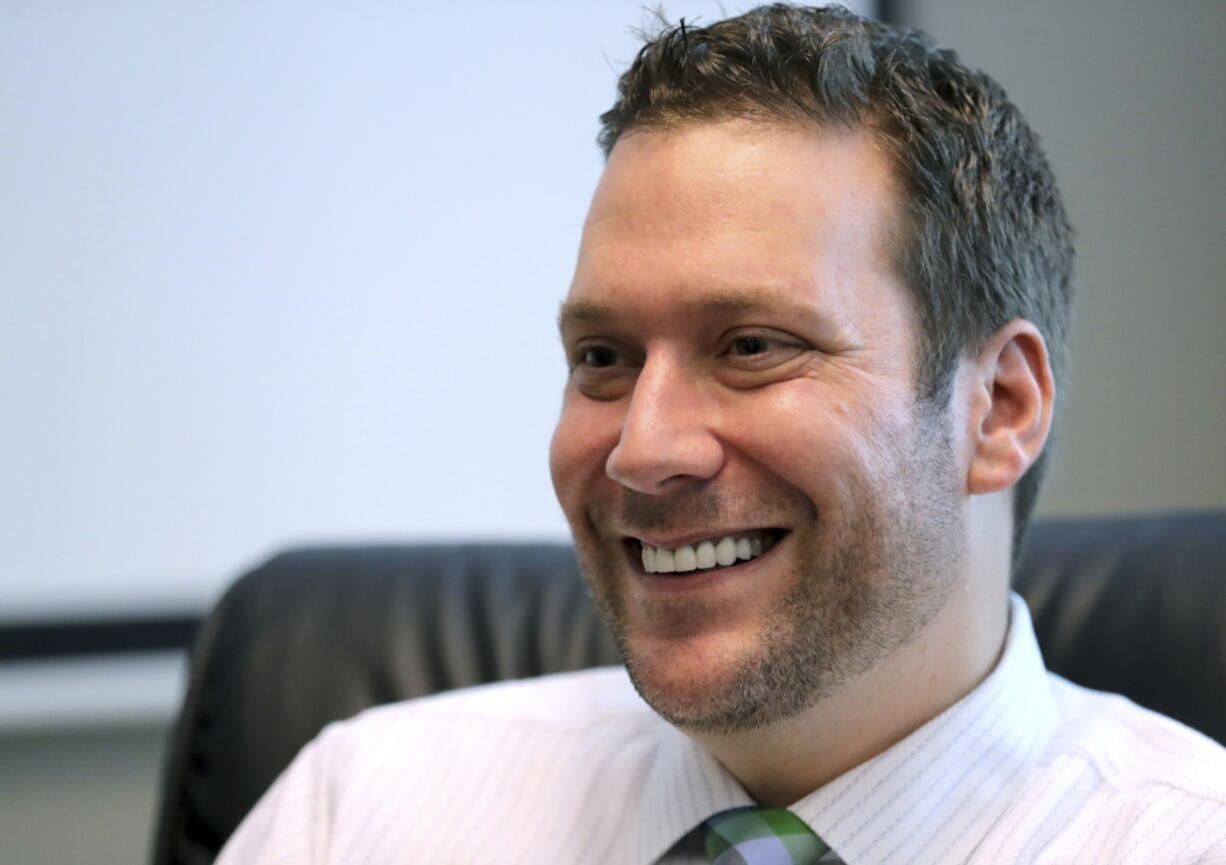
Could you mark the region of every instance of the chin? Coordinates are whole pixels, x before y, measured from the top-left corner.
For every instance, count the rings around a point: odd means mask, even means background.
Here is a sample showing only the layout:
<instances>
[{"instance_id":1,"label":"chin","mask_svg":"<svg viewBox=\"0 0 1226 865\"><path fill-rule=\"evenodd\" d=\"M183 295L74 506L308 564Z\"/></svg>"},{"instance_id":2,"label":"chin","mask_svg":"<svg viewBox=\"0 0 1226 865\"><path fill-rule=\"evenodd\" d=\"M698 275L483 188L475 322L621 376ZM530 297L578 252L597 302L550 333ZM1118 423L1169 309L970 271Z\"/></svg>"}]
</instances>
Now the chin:
<instances>
[{"instance_id":1,"label":"chin","mask_svg":"<svg viewBox=\"0 0 1226 865\"><path fill-rule=\"evenodd\" d=\"M688 732L727 734L756 729L804 710L822 687L794 681L769 646L792 643L773 628L755 633L722 632L692 635L680 638L640 637L631 632L620 635L617 640L633 684L640 695L663 719Z\"/></svg>"},{"instance_id":2,"label":"chin","mask_svg":"<svg viewBox=\"0 0 1226 865\"><path fill-rule=\"evenodd\" d=\"M664 719L680 729L697 733L729 734L757 729L794 712L781 710L775 688L764 685L760 676L746 675L745 668L701 667L657 662L651 658L640 660L631 656L626 663L631 679L640 696Z\"/></svg>"},{"instance_id":3,"label":"chin","mask_svg":"<svg viewBox=\"0 0 1226 865\"><path fill-rule=\"evenodd\" d=\"M634 685L641 697L665 720L687 732L727 734L755 729L802 711L830 689L829 661L813 663L813 646L805 656L807 675L796 675L797 643L809 643L797 632L801 623L791 611L808 603L798 603L800 572L786 566L772 582L776 591L730 601L725 597L703 595L689 597L644 598L632 589L634 575L626 571L624 551L612 545L608 548L577 535L577 550L593 596L604 615Z\"/></svg>"}]
</instances>

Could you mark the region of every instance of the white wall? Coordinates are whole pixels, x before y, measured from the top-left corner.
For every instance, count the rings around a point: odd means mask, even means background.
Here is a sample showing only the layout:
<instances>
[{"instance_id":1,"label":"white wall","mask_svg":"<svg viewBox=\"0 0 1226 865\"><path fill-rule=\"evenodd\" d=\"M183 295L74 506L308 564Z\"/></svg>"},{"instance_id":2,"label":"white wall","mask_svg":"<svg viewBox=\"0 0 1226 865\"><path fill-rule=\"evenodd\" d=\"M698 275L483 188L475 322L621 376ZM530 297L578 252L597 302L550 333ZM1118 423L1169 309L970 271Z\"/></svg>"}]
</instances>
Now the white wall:
<instances>
[{"instance_id":1,"label":"white wall","mask_svg":"<svg viewBox=\"0 0 1226 865\"><path fill-rule=\"evenodd\" d=\"M301 541L381 538L566 537L547 477L546 450L564 375L552 317L568 283L583 213L600 168L596 118L612 101L615 77L637 50L628 27L643 19L641 0L505 2L201 2L9 0L0 4L0 291L4 336L0 346L0 618L201 604L239 570L277 547ZM719 18L716 0L670 1L670 16Z\"/></svg>"}]
</instances>

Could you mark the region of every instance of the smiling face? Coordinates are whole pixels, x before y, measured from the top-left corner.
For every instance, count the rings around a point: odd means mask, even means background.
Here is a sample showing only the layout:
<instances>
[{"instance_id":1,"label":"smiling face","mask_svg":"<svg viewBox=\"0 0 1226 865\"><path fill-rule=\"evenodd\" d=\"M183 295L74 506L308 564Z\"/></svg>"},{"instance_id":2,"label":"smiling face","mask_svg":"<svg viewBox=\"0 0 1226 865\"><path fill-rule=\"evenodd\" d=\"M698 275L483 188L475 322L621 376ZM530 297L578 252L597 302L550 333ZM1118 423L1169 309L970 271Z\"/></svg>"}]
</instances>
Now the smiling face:
<instances>
[{"instance_id":1,"label":"smiling face","mask_svg":"<svg viewBox=\"0 0 1226 865\"><path fill-rule=\"evenodd\" d=\"M962 556L963 495L947 415L917 402L913 358L918 336L915 311L886 254L898 206L887 160L866 132L823 131L733 121L630 134L617 142L595 195L560 325L570 370L550 458L555 489L573 531L582 566L643 698L678 727L730 733L795 715L904 647L928 626L953 591Z\"/></svg>"}]
</instances>

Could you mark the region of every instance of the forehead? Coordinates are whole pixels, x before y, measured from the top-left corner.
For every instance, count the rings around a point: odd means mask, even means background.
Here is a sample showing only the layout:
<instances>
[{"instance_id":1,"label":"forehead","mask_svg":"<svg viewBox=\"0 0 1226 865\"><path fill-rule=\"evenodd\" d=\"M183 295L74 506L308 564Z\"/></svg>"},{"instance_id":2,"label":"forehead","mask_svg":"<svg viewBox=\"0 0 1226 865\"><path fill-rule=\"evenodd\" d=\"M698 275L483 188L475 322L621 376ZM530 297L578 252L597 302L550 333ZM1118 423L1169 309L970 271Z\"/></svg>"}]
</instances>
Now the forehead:
<instances>
[{"instance_id":1,"label":"forehead","mask_svg":"<svg viewBox=\"0 0 1226 865\"><path fill-rule=\"evenodd\" d=\"M636 308L743 310L755 304L788 300L848 311L869 296L881 281L894 283L890 254L898 210L889 161L868 130L822 130L734 120L663 131L638 131L622 138L614 148L594 196L584 230L576 273L563 313L563 322Z\"/></svg>"}]
</instances>

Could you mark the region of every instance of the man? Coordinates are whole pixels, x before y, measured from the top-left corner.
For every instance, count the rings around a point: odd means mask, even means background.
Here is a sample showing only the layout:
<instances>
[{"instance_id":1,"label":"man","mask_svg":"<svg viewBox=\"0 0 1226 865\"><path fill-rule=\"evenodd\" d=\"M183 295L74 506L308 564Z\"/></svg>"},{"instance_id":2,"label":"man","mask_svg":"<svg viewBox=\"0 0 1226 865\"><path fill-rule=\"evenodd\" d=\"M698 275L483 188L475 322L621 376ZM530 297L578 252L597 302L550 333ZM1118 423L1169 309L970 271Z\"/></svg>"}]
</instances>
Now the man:
<instances>
[{"instance_id":1,"label":"man","mask_svg":"<svg viewBox=\"0 0 1226 865\"><path fill-rule=\"evenodd\" d=\"M1226 754L1206 738L1121 699L1086 691L1044 672L1024 603L1007 592L1013 556L1034 502L1063 372L1072 260L1069 225L1036 138L996 84L918 38L838 10L770 6L700 29L681 24L650 42L621 79L617 104L602 117L607 164L587 218L574 280L559 320L570 373L550 456L553 479L589 582L625 657L626 667L487 688L374 710L330 729L306 749L239 830L221 862L699 862L983 863L1226 862Z\"/></svg>"}]
</instances>

